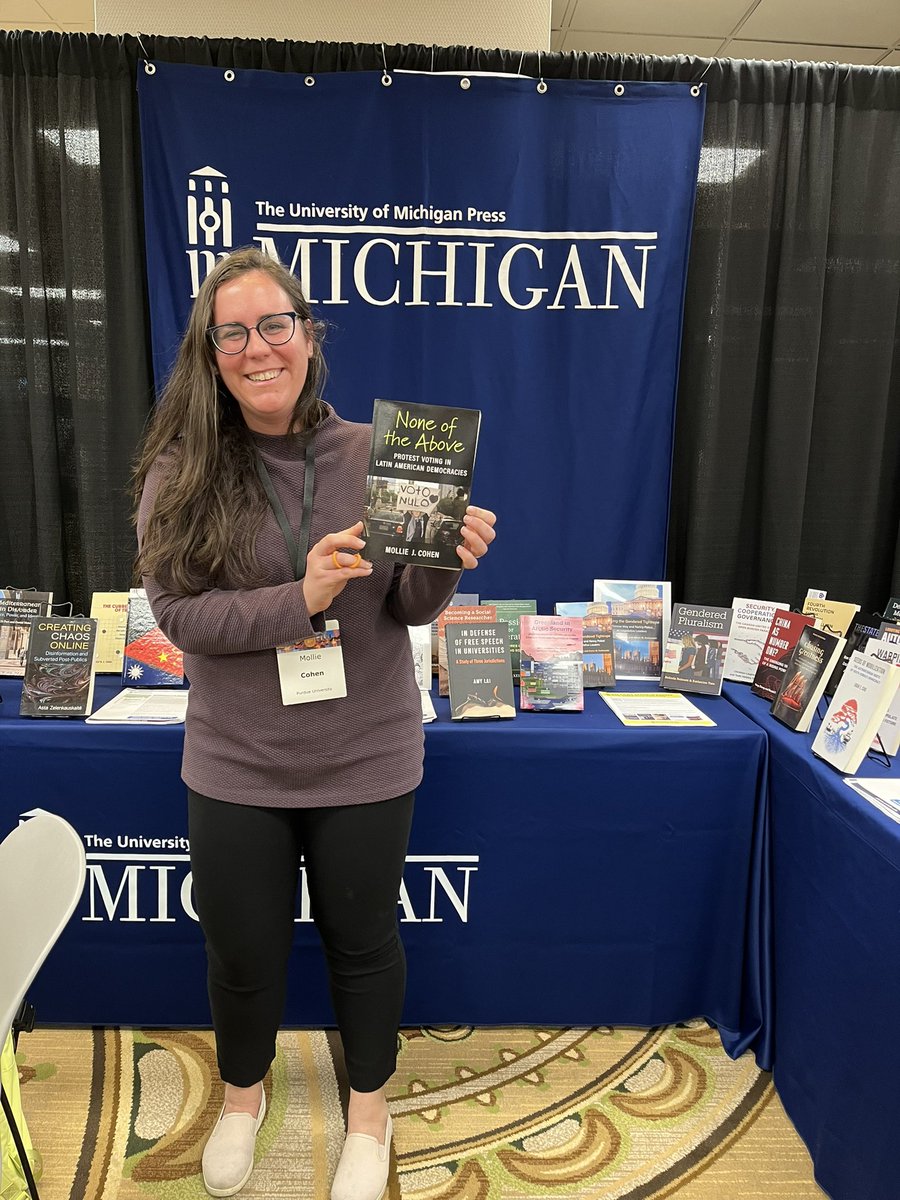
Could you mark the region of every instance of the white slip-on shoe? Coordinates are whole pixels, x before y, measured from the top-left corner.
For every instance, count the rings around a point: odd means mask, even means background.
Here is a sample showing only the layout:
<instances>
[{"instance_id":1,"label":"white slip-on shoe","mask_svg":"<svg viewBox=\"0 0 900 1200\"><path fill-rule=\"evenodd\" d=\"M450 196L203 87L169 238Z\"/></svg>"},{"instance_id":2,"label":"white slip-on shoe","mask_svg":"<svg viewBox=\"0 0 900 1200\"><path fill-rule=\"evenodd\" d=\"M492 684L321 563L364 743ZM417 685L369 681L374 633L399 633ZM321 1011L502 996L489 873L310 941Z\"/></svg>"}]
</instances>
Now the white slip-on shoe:
<instances>
[{"instance_id":1,"label":"white slip-on shoe","mask_svg":"<svg viewBox=\"0 0 900 1200\"><path fill-rule=\"evenodd\" d=\"M239 1192L249 1180L254 1164L255 1137L264 1119L266 1108L265 1091L263 1087L258 1116L240 1112L224 1115L224 1107L203 1151L202 1160L202 1173L204 1185L208 1194L215 1197L229 1197Z\"/></svg>"},{"instance_id":2,"label":"white slip-on shoe","mask_svg":"<svg viewBox=\"0 0 900 1200\"><path fill-rule=\"evenodd\" d=\"M387 1190L392 1132L392 1121L388 1115L383 1145L372 1135L350 1133L346 1138L331 1190L331 1200L381 1200Z\"/></svg>"}]
</instances>

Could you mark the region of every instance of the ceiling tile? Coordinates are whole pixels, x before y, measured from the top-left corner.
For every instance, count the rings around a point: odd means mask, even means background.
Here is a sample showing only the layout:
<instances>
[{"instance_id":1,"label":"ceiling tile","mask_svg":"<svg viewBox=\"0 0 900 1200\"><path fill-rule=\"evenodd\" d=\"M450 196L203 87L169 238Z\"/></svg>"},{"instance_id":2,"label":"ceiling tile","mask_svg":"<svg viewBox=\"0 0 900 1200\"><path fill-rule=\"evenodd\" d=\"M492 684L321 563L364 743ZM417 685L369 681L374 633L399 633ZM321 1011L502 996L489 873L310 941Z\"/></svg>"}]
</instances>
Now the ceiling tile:
<instances>
[{"instance_id":1,"label":"ceiling tile","mask_svg":"<svg viewBox=\"0 0 900 1200\"><path fill-rule=\"evenodd\" d=\"M551 32L550 51L559 51L563 49L562 45L564 38L564 33L560 30L555 29Z\"/></svg>"},{"instance_id":2,"label":"ceiling tile","mask_svg":"<svg viewBox=\"0 0 900 1200\"><path fill-rule=\"evenodd\" d=\"M754 41L743 39L737 39L727 44L720 57L732 59L753 59L770 61L791 60L798 62L832 62L861 65L873 65L884 53L884 48L873 48L863 49L855 47L779 42Z\"/></svg>"},{"instance_id":3,"label":"ceiling tile","mask_svg":"<svg viewBox=\"0 0 900 1200\"><path fill-rule=\"evenodd\" d=\"M900 38L900 6L896 0L867 0L863 3L847 4L845 0L791 0L789 5L780 0L762 0L738 31L742 39L842 46L893 46Z\"/></svg>"},{"instance_id":4,"label":"ceiling tile","mask_svg":"<svg viewBox=\"0 0 900 1200\"><path fill-rule=\"evenodd\" d=\"M566 51L655 55L665 56L678 55L694 55L711 58L722 43L722 38L682 37L668 37L650 34L605 33L595 32L591 33L570 31L564 31L562 49Z\"/></svg>"},{"instance_id":5,"label":"ceiling tile","mask_svg":"<svg viewBox=\"0 0 900 1200\"><path fill-rule=\"evenodd\" d=\"M0 0L0 27L8 28L20 25L24 21L37 21L45 24L54 20L36 0Z\"/></svg>"},{"instance_id":6,"label":"ceiling tile","mask_svg":"<svg viewBox=\"0 0 900 1200\"><path fill-rule=\"evenodd\" d=\"M597 31L697 36L724 37L731 33L748 8L748 0L692 0L688 3L674 3L670 0L641 0L640 4L632 0L576 0L568 22L570 28L582 31Z\"/></svg>"},{"instance_id":7,"label":"ceiling tile","mask_svg":"<svg viewBox=\"0 0 900 1200\"><path fill-rule=\"evenodd\" d=\"M58 24L52 23L33 21L11 22L4 19L0 19L0 29L16 31L29 31L40 32L49 31L62 32L61 28Z\"/></svg>"},{"instance_id":8,"label":"ceiling tile","mask_svg":"<svg viewBox=\"0 0 900 1200\"><path fill-rule=\"evenodd\" d=\"M571 0L552 0L551 13L551 28L558 29L562 27L566 24L567 10L570 10L572 6Z\"/></svg>"},{"instance_id":9,"label":"ceiling tile","mask_svg":"<svg viewBox=\"0 0 900 1200\"><path fill-rule=\"evenodd\" d=\"M41 5L47 12L49 19L56 21L68 28L73 25L81 25L90 24L93 28L94 18L94 9L93 0L40 0Z\"/></svg>"},{"instance_id":10,"label":"ceiling tile","mask_svg":"<svg viewBox=\"0 0 900 1200\"><path fill-rule=\"evenodd\" d=\"M895 50L879 63L880 66L900 67L900 50Z\"/></svg>"}]
</instances>

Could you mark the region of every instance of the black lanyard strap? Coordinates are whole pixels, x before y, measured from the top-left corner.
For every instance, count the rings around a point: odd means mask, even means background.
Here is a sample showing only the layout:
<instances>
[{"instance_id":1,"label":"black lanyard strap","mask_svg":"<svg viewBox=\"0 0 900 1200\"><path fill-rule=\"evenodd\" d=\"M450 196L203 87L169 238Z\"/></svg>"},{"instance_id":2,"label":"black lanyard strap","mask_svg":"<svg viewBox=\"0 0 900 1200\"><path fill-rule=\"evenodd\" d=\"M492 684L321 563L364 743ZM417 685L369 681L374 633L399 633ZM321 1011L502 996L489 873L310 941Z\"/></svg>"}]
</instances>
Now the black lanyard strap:
<instances>
[{"instance_id":1,"label":"black lanyard strap","mask_svg":"<svg viewBox=\"0 0 900 1200\"><path fill-rule=\"evenodd\" d=\"M257 469L269 503L281 530L290 558L295 580L299 581L305 576L312 514L315 471L315 441L313 436L306 449L303 503L299 539L295 539L282 504L273 485L269 472L258 450L256 454Z\"/></svg>"}]
</instances>

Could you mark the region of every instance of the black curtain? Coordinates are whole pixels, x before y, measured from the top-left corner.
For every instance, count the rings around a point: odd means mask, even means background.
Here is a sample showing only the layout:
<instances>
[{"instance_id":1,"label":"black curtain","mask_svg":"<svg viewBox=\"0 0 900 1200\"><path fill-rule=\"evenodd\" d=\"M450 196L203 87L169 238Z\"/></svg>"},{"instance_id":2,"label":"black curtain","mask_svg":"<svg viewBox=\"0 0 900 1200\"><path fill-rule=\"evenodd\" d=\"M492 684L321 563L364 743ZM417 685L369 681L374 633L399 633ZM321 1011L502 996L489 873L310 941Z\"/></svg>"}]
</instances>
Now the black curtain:
<instances>
[{"instance_id":1,"label":"black curtain","mask_svg":"<svg viewBox=\"0 0 900 1200\"><path fill-rule=\"evenodd\" d=\"M141 59L296 72L393 69L519 71L543 79L598 78L694 81L707 86L706 122L685 308L667 572L676 599L721 604L736 594L799 601L810 585L878 610L900 585L900 70L717 60L487 51L470 48L15 33L0 33L0 584L47 586L85 611L92 590L127 586L134 547L125 492L129 462L151 401L135 85Z\"/></svg>"}]
</instances>

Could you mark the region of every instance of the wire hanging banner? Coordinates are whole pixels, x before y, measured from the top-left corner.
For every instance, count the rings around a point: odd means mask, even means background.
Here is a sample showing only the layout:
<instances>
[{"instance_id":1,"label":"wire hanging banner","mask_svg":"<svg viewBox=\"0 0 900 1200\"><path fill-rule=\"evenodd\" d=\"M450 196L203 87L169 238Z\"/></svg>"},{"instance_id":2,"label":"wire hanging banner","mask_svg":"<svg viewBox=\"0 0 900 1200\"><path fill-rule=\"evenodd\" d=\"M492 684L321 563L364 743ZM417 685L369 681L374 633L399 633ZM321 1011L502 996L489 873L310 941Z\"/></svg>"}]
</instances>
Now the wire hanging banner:
<instances>
[{"instance_id":1,"label":"wire hanging banner","mask_svg":"<svg viewBox=\"0 0 900 1200\"><path fill-rule=\"evenodd\" d=\"M217 258L244 244L256 244L298 273L318 316L328 322L329 400L346 419L369 421L374 397L480 408L483 412L475 501L500 512L504 535L477 575L483 594L533 597L549 612L555 600L587 597L593 577L662 579L683 298L705 103L687 84L627 83L619 96L612 81L594 81L472 76L390 72L385 69L309 76L237 70L226 83L221 69L166 63L138 76L144 175L147 256L156 382L169 371L193 295Z\"/></svg>"}]
</instances>

